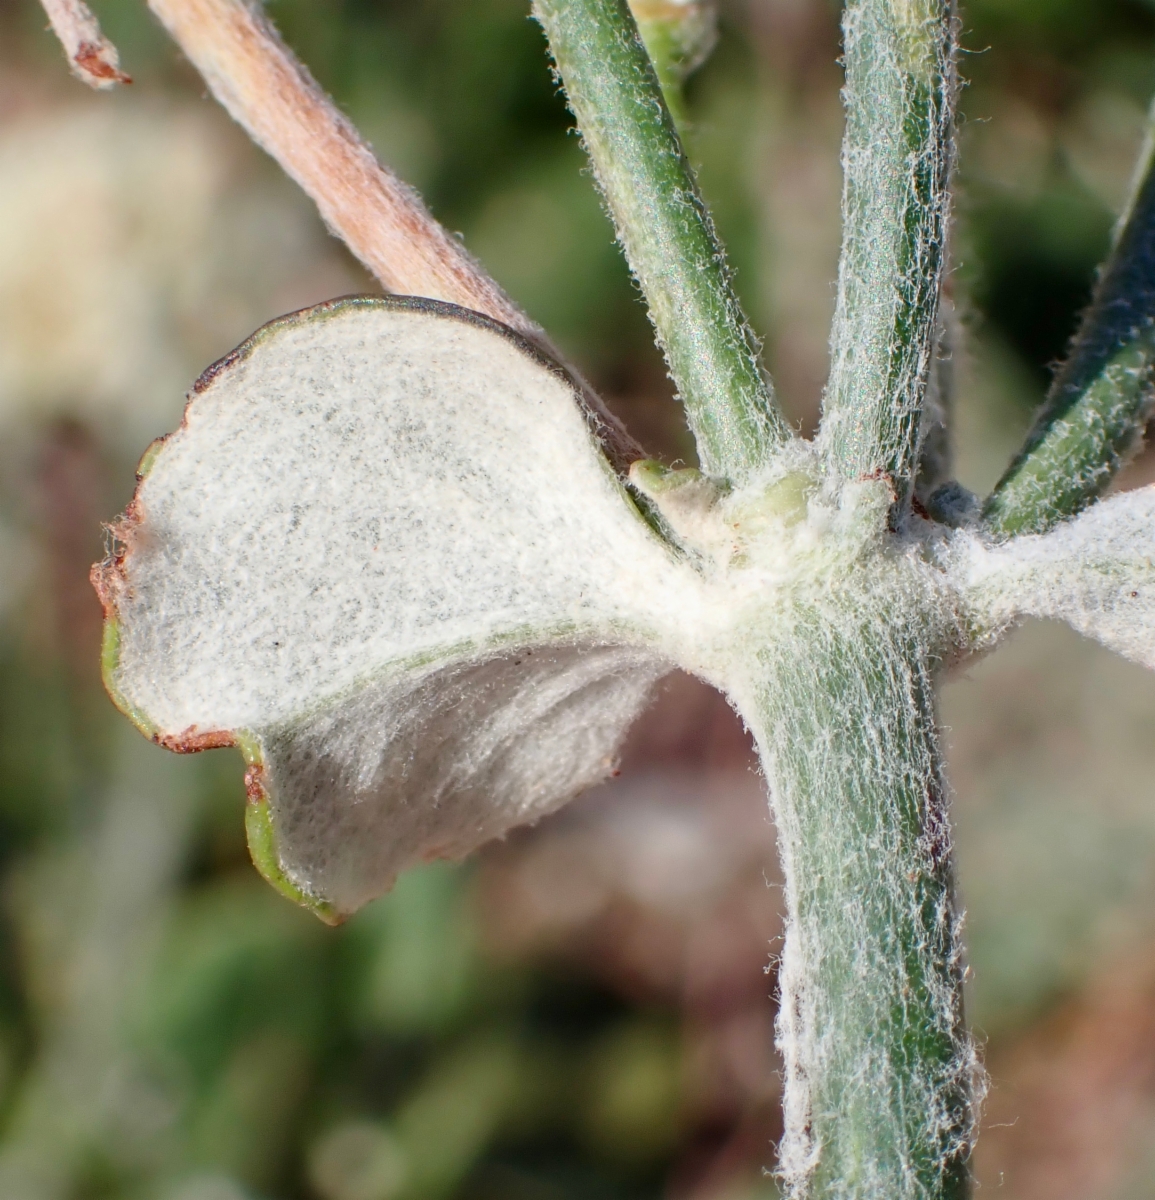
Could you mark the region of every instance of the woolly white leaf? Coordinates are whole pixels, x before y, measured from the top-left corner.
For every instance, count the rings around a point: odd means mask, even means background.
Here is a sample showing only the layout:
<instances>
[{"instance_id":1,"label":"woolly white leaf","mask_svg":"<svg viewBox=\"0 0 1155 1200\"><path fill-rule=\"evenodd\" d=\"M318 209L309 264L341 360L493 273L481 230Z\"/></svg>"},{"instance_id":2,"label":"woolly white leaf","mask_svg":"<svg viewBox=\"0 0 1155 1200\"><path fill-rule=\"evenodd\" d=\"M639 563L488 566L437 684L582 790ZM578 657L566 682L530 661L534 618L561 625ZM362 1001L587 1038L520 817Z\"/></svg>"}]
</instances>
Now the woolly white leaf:
<instances>
[{"instance_id":1,"label":"woolly white leaf","mask_svg":"<svg viewBox=\"0 0 1155 1200\"><path fill-rule=\"evenodd\" d=\"M577 388L564 372L508 329L467 311L423 300L353 298L308 310L267 326L197 382L181 428L146 456L140 486L120 531L124 551L96 572L109 617L105 674L114 697L156 740L180 751L238 742L250 758L250 838L256 860L277 884L339 917L386 889L399 869L430 855L460 855L516 824L539 817L606 775L625 728L670 662L683 606L692 601L699 579L648 527L602 456Z\"/></svg>"},{"instance_id":2,"label":"woolly white leaf","mask_svg":"<svg viewBox=\"0 0 1155 1200\"><path fill-rule=\"evenodd\" d=\"M1105 499L1046 534L1021 536L992 547L968 536L963 562L966 590L982 621L992 633L1023 616L1057 618L1133 660L1155 669L1155 485Z\"/></svg>"}]
</instances>

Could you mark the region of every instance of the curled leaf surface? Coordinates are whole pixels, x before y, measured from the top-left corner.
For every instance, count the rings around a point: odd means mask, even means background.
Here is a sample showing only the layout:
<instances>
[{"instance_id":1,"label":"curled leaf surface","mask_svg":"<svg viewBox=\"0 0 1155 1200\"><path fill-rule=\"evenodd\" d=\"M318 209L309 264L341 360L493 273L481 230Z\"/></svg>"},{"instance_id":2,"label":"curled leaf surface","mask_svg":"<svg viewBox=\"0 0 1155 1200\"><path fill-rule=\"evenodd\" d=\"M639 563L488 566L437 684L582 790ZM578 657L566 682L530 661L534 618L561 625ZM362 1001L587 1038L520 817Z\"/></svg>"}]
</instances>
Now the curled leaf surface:
<instances>
[{"instance_id":1,"label":"curled leaf surface","mask_svg":"<svg viewBox=\"0 0 1155 1200\"><path fill-rule=\"evenodd\" d=\"M567 374L511 330L447 304L402 298L350 298L275 321L197 381L181 428L145 456L138 491L119 533L124 547L95 573L109 619L105 676L117 701L155 740L180 751L241 742L250 761L250 797L268 808L276 861L263 866L282 885L340 917L388 888L398 870L426 857L463 854L516 824L537 818L610 773L621 734L666 670L698 578L648 527L600 452L595 422Z\"/></svg>"}]
</instances>

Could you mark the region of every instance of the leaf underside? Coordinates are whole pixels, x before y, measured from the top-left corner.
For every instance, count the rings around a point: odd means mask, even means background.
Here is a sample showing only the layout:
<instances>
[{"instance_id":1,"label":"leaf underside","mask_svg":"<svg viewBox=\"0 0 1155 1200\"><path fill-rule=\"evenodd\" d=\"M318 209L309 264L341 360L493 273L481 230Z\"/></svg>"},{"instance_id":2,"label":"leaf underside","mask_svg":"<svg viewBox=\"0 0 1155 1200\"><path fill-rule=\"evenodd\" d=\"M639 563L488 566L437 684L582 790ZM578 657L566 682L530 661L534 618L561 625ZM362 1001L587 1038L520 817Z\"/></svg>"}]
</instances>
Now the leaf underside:
<instances>
[{"instance_id":1,"label":"leaf underside","mask_svg":"<svg viewBox=\"0 0 1155 1200\"><path fill-rule=\"evenodd\" d=\"M123 549L96 572L111 631L105 673L112 696L156 741L182 751L240 741L253 763L254 793L268 803L279 870L307 901L340 917L387 889L400 869L428 857L462 855L511 827L547 813L610 772L621 736L671 662L678 604L694 574L650 529L607 464L577 386L559 367L502 325L447 304L393 297L339 300L274 322L197 381L180 429L147 455L138 492L119 530Z\"/></svg>"},{"instance_id":2,"label":"leaf underside","mask_svg":"<svg viewBox=\"0 0 1155 1200\"><path fill-rule=\"evenodd\" d=\"M1155 485L1103 499L1045 534L1027 534L997 545L971 543L965 574L970 603L986 613L985 620L994 629L1027 616L1064 620L1081 633L1149 668L1155 669Z\"/></svg>"}]
</instances>

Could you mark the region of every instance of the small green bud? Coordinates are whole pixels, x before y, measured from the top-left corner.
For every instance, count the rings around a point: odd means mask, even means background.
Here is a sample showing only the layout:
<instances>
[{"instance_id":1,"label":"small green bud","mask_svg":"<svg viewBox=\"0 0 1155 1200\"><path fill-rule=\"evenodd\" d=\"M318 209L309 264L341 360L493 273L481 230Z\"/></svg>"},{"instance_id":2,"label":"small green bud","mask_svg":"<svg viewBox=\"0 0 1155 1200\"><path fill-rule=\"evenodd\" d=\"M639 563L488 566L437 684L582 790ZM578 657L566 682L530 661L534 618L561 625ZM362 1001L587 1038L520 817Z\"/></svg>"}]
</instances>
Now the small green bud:
<instances>
[{"instance_id":1,"label":"small green bud","mask_svg":"<svg viewBox=\"0 0 1155 1200\"><path fill-rule=\"evenodd\" d=\"M629 478L632 485L643 494L654 499L660 496L690 485L697 484L703 481L709 483L699 470L692 468L670 469L657 460L645 459L633 462L629 469Z\"/></svg>"},{"instance_id":2,"label":"small green bud","mask_svg":"<svg viewBox=\"0 0 1155 1200\"><path fill-rule=\"evenodd\" d=\"M808 502L816 484L809 474L797 471L788 473L761 491L748 496L727 508L726 517L728 523L737 529L742 528L748 535L756 535L765 531L771 524L791 526L806 517Z\"/></svg>"},{"instance_id":3,"label":"small green bud","mask_svg":"<svg viewBox=\"0 0 1155 1200\"><path fill-rule=\"evenodd\" d=\"M709 0L630 0L630 5L643 41L654 64L668 102L677 107L681 86L689 75L705 62L717 42L715 5Z\"/></svg>"}]
</instances>

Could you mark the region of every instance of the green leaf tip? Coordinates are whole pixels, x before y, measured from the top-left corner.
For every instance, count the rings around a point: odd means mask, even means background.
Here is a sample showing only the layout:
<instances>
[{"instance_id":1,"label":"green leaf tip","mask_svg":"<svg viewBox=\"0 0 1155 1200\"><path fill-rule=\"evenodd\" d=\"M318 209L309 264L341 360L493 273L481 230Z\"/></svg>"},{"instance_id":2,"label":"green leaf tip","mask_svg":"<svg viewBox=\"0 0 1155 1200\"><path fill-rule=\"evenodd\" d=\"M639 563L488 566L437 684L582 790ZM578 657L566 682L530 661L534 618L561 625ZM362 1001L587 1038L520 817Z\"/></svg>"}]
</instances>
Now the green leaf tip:
<instances>
[{"instance_id":1,"label":"green leaf tip","mask_svg":"<svg viewBox=\"0 0 1155 1200\"><path fill-rule=\"evenodd\" d=\"M135 473L137 482L141 482L151 471L167 439L167 435L153 439L139 460Z\"/></svg>"},{"instance_id":2,"label":"green leaf tip","mask_svg":"<svg viewBox=\"0 0 1155 1200\"><path fill-rule=\"evenodd\" d=\"M632 462L629 471L629 479L631 484L645 495L653 498L689 486L706 487L714 491L718 490L717 484L705 476L697 468L668 468L658 460L645 459Z\"/></svg>"},{"instance_id":3,"label":"green leaf tip","mask_svg":"<svg viewBox=\"0 0 1155 1200\"><path fill-rule=\"evenodd\" d=\"M717 15L714 0L630 0L630 6L644 44L656 71L669 108L677 124L682 125L684 120L682 87L686 79L705 62L715 47L717 40Z\"/></svg>"},{"instance_id":4,"label":"green leaf tip","mask_svg":"<svg viewBox=\"0 0 1155 1200\"><path fill-rule=\"evenodd\" d=\"M260 781L263 770L259 765L252 765L246 773L246 788L248 795L245 811L245 827L247 844L252 862L263 878L281 895L312 912L325 923L332 926L340 925L346 918L331 905L298 886L285 873L278 853L272 813L268 798Z\"/></svg>"}]
</instances>

